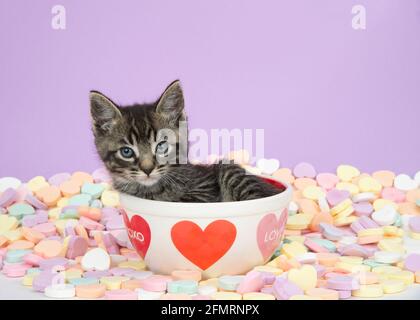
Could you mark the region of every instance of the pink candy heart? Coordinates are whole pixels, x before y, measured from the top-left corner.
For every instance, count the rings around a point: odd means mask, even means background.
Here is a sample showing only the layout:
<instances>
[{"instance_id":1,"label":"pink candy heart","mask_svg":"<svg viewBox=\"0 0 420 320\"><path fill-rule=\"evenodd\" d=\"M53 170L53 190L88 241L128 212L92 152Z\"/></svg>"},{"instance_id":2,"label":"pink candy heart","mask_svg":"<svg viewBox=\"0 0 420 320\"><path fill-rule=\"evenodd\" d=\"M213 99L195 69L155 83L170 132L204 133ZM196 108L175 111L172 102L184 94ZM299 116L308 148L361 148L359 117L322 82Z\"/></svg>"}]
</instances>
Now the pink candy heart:
<instances>
[{"instance_id":1,"label":"pink candy heart","mask_svg":"<svg viewBox=\"0 0 420 320\"><path fill-rule=\"evenodd\" d=\"M316 180L319 186L323 187L324 189L329 190L335 187L335 185L339 182L339 178L334 174L328 173L321 173L316 176Z\"/></svg>"},{"instance_id":2,"label":"pink candy heart","mask_svg":"<svg viewBox=\"0 0 420 320\"><path fill-rule=\"evenodd\" d=\"M316 176L316 172L314 167L310 164L305 162L301 162L294 167L293 172L294 176L298 178L302 178L306 177L309 178L313 178Z\"/></svg>"},{"instance_id":3,"label":"pink candy heart","mask_svg":"<svg viewBox=\"0 0 420 320\"><path fill-rule=\"evenodd\" d=\"M257 242L265 262L271 256L280 243L286 222L288 213L286 208L284 209L278 219L274 213L267 214L261 219L258 225L257 232Z\"/></svg>"}]
</instances>

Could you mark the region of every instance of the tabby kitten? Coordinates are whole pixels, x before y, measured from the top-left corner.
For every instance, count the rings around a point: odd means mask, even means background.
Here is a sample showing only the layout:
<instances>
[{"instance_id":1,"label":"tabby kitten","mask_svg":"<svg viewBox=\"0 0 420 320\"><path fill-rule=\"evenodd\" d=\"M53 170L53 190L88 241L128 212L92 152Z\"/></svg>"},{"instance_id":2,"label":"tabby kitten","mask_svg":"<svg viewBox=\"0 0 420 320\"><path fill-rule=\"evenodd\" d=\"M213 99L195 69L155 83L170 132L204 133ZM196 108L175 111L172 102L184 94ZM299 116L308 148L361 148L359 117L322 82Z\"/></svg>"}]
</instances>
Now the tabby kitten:
<instances>
[{"instance_id":1,"label":"tabby kitten","mask_svg":"<svg viewBox=\"0 0 420 320\"><path fill-rule=\"evenodd\" d=\"M258 177L248 173L241 167L235 164L228 164L194 165L180 160L182 154L187 154L188 143L183 141L180 132L180 123L186 123L187 118L184 109L184 96L178 80L169 85L160 98L154 103L121 107L102 94L96 91L90 91L90 102L93 130L97 152L111 175L114 188L122 192L142 198L164 201L181 202L212 202L250 200L274 195L281 191ZM169 132L175 133L170 136Z\"/></svg>"}]
</instances>

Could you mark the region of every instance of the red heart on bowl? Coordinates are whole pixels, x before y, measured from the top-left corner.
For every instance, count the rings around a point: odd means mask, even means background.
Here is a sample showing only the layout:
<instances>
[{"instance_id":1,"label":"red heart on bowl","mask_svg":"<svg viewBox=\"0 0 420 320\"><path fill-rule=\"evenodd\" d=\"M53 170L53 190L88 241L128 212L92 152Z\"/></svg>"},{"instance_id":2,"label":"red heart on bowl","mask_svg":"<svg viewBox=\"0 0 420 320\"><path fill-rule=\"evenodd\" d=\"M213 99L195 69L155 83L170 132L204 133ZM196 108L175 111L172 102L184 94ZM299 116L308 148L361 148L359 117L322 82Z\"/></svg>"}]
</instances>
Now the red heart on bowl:
<instances>
[{"instance_id":1,"label":"red heart on bowl","mask_svg":"<svg viewBox=\"0 0 420 320\"><path fill-rule=\"evenodd\" d=\"M203 231L196 223L189 221L181 221L175 224L171 230L171 237L175 246L183 256L201 269L206 270L221 258L229 250L236 238L236 228L232 223L226 220L216 220L209 224Z\"/></svg>"},{"instance_id":2,"label":"red heart on bowl","mask_svg":"<svg viewBox=\"0 0 420 320\"><path fill-rule=\"evenodd\" d=\"M142 217L138 215L134 215L131 219L131 221L129 221L126 211L122 210L123 219L127 228L128 235L131 242L143 259L144 259L147 253L150 244L151 238L151 233L150 228L146 220L142 218Z\"/></svg>"},{"instance_id":3,"label":"red heart on bowl","mask_svg":"<svg viewBox=\"0 0 420 320\"><path fill-rule=\"evenodd\" d=\"M261 220L258 225L257 232L257 242L261 253L264 259L264 261L268 259L276 248L277 248L281 240L286 222L288 214L287 209L284 209L277 220L275 213L266 214Z\"/></svg>"}]
</instances>

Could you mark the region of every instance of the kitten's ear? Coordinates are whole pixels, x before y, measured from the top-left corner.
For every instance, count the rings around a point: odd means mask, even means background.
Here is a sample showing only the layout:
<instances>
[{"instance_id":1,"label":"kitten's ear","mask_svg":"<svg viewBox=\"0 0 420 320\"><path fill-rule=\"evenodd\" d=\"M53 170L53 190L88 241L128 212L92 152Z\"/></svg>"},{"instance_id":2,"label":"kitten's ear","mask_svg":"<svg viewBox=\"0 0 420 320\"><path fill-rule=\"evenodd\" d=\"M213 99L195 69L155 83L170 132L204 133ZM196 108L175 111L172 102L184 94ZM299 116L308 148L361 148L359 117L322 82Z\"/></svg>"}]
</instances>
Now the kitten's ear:
<instances>
[{"instance_id":1,"label":"kitten's ear","mask_svg":"<svg viewBox=\"0 0 420 320\"><path fill-rule=\"evenodd\" d=\"M184 108L184 98L182 89L179 80L176 80L169 85L164 92L160 98L156 107L156 112L165 118L169 120L178 120L181 116L185 119Z\"/></svg>"},{"instance_id":2,"label":"kitten's ear","mask_svg":"<svg viewBox=\"0 0 420 320\"><path fill-rule=\"evenodd\" d=\"M122 118L121 112L115 104L108 98L104 95L99 92L95 91L90 91L90 109L92 120L93 129L96 131L107 132L116 124L118 120Z\"/></svg>"}]
</instances>

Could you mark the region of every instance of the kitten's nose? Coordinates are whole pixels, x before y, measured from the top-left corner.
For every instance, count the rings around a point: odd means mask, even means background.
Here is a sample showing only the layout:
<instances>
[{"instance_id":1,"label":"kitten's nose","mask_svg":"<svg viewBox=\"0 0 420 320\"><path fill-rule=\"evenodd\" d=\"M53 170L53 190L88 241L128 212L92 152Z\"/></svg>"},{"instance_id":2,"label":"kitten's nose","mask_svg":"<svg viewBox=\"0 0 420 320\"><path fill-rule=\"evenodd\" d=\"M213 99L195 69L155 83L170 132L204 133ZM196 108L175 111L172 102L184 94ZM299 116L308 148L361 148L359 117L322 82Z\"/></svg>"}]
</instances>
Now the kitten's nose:
<instances>
[{"instance_id":1,"label":"kitten's nose","mask_svg":"<svg viewBox=\"0 0 420 320\"><path fill-rule=\"evenodd\" d=\"M140 165L140 168L148 177L153 170L155 166L154 165L152 161L148 160L143 160Z\"/></svg>"}]
</instances>

